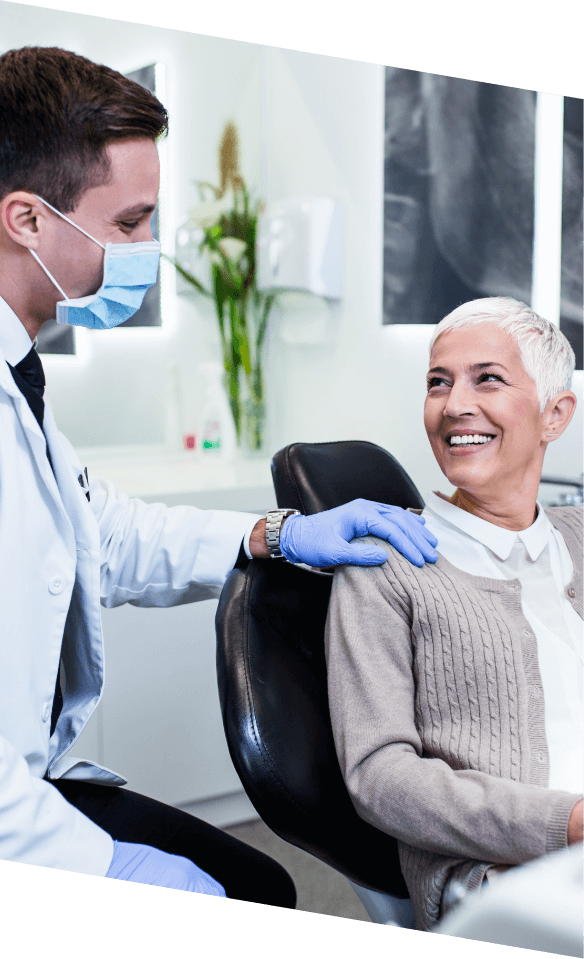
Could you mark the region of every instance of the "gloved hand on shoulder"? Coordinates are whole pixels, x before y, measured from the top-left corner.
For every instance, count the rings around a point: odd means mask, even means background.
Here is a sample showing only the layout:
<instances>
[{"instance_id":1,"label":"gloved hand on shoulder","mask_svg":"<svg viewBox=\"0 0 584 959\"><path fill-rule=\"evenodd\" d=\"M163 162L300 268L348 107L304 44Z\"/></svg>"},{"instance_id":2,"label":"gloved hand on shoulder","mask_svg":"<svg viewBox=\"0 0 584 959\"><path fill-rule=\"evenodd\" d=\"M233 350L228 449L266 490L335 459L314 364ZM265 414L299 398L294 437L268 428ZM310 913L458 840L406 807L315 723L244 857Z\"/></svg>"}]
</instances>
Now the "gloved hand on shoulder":
<instances>
[{"instance_id":1,"label":"gloved hand on shoulder","mask_svg":"<svg viewBox=\"0 0 584 959\"><path fill-rule=\"evenodd\" d=\"M435 536L425 528L425 520L419 515L397 507L361 499L356 500L327 511L310 515L293 515L286 518L282 525L280 533L280 549L285 559L293 563L302 563L315 567L325 567L343 564L358 565L379 565L386 561L387 553L375 545L350 543L352 539L371 534L388 541L414 565L420 567L426 562L434 562L439 558L434 548L438 542Z\"/></svg>"}]
</instances>

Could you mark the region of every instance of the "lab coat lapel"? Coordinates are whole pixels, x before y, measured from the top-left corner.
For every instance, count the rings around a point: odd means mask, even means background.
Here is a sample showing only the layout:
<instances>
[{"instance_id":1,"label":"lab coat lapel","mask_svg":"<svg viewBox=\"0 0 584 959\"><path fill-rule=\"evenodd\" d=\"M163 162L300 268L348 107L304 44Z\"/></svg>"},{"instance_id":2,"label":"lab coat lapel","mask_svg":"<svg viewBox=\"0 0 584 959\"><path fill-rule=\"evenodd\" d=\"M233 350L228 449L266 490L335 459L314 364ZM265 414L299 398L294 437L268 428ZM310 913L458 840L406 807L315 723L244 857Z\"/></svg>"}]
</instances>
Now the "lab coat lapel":
<instances>
[{"instance_id":1,"label":"lab coat lapel","mask_svg":"<svg viewBox=\"0 0 584 959\"><path fill-rule=\"evenodd\" d=\"M52 497L62 513L66 516L55 478L46 454L46 442L45 437L25 398L18 388L7 364L2 357L0 363L0 388L10 395L14 403L16 414L24 430L38 469Z\"/></svg>"},{"instance_id":2,"label":"lab coat lapel","mask_svg":"<svg viewBox=\"0 0 584 959\"><path fill-rule=\"evenodd\" d=\"M99 548L99 537L96 523L85 494L79 482L74 466L68 458L63 447L50 403L45 399L44 430L48 446L62 504L75 532L77 547L94 551Z\"/></svg>"},{"instance_id":3,"label":"lab coat lapel","mask_svg":"<svg viewBox=\"0 0 584 959\"><path fill-rule=\"evenodd\" d=\"M49 775L51 779L58 778L75 767L76 771L70 778L83 778L84 774L78 767L78 760L69 757L64 764L60 761L69 751L99 702L103 685L103 645L100 597L99 528L89 503L78 479L81 466L74 451L58 431L50 404L45 404L44 429L63 506L73 528L77 553L76 578L63 639L61 654L65 678L65 692L63 709L50 743L49 762Z\"/></svg>"}]
</instances>

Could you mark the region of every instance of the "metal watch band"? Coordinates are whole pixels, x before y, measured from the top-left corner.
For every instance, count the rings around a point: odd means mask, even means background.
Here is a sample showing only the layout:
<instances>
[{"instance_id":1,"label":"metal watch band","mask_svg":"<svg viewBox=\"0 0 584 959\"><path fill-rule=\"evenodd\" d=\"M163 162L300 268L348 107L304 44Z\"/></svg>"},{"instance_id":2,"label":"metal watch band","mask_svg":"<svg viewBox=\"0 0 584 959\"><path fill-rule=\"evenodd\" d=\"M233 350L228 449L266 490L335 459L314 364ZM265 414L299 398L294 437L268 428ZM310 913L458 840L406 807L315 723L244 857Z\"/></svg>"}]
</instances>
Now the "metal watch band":
<instances>
[{"instance_id":1,"label":"metal watch band","mask_svg":"<svg viewBox=\"0 0 584 959\"><path fill-rule=\"evenodd\" d=\"M283 521L287 517L291 515L301 515L299 510L293 509L276 509L268 512L266 516L266 542L271 559L284 558L279 546L280 542L280 533Z\"/></svg>"}]
</instances>

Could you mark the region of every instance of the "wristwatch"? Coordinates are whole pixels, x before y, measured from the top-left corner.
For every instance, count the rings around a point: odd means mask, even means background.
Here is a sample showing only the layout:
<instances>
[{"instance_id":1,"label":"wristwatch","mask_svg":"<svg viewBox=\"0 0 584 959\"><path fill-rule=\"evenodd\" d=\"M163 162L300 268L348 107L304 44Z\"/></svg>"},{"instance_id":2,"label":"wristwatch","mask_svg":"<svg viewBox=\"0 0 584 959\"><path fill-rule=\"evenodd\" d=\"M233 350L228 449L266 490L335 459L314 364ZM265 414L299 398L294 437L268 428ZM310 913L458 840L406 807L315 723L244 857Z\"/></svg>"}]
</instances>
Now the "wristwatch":
<instances>
[{"instance_id":1,"label":"wristwatch","mask_svg":"<svg viewBox=\"0 0 584 959\"><path fill-rule=\"evenodd\" d=\"M291 515L301 515L299 510L293 509L276 509L268 512L266 516L266 542L271 559L284 558L280 548L280 532L284 519Z\"/></svg>"}]
</instances>

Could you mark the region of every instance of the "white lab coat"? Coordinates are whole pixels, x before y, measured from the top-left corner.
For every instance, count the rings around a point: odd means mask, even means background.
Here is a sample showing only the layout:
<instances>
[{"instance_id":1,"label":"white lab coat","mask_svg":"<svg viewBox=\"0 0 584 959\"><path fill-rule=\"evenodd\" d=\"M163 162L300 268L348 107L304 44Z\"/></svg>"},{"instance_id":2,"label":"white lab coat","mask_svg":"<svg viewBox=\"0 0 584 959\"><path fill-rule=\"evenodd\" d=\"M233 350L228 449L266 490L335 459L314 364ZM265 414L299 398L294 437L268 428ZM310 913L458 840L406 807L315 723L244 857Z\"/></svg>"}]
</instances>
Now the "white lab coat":
<instances>
[{"instance_id":1,"label":"white lab coat","mask_svg":"<svg viewBox=\"0 0 584 959\"><path fill-rule=\"evenodd\" d=\"M49 403L45 407L44 427L55 475L46 457L44 436L0 353L0 858L105 876L113 854L113 839L68 803L46 779L70 778L120 785L126 781L110 771L67 755L100 701L104 677L103 647L100 604L110 607L127 602L140 606L170 606L218 596L252 518L249 514L147 504L118 493L108 481L90 478L90 503L77 479L83 468L69 442L58 432ZM51 711L61 647L64 677L64 705L53 736L49 739Z\"/></svg>"}]
</instances>

